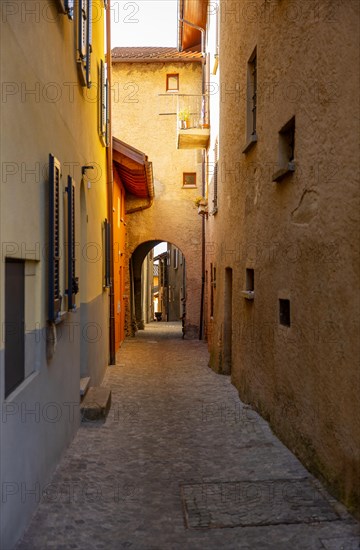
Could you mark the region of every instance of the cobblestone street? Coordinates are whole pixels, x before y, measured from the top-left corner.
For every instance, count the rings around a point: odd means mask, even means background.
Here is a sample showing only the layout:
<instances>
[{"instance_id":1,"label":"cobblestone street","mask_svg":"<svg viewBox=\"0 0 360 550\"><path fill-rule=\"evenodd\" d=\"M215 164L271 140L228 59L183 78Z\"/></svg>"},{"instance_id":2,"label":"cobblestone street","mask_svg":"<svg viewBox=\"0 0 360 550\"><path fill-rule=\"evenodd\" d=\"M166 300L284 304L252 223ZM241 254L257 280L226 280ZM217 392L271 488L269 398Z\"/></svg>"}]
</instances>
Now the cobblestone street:
<instances>
[{"instance_id":1,"label":"cobblestone street","mask_svg":"<svg viewBox=\"0 0 360 550\"><path fill-rule=\"evenodd\" d=\"M240 401L228 377L218 375L208 368L208 354L205 342L181 340L181 325L174 323L151 323L133 339L127 339L119 352L116 366L109 367L103 384L112 390L112 405L105 422L83 422L74 440L55 472L29 528L17 546L17 550L70 549L194 550L199 549L303 550L307 549L354 550L359 548L359 524L322 487L304 468L289 450L279 442L263 419Z\"/></svg>"}]
</instances>

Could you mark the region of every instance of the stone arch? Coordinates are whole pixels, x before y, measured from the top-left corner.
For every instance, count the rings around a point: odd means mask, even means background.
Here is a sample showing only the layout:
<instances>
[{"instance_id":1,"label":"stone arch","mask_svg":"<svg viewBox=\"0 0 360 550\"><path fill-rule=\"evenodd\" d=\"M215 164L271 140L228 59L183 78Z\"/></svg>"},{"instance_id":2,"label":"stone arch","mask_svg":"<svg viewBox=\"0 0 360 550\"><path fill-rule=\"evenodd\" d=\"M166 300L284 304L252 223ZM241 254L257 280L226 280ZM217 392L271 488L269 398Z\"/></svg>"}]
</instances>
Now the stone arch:
<instances>
[{"instance_id":1,"label":"stone arch","mask_svg":"<svg viewBox=\"0 0 360 550\"><path fill-rule=\"evenodd\" d=\"M127 327L131 326L130 334L134 335L141 308L141 270L143 261L149 252L157 245L163 242L165 242L175 245L182 253L186 262L186 290L185 301L186 305L185 328L185 339L193 339L199 337L200 305L201 281L201 273L199 269L199 254L201 255L200 243L186 243L180 234L176 238L172 238L166 233L145 239L147 240L133 239L128 245L129 274L128 287L128 293L131 298L129 303Z\"/></svg>"}]
</instances>

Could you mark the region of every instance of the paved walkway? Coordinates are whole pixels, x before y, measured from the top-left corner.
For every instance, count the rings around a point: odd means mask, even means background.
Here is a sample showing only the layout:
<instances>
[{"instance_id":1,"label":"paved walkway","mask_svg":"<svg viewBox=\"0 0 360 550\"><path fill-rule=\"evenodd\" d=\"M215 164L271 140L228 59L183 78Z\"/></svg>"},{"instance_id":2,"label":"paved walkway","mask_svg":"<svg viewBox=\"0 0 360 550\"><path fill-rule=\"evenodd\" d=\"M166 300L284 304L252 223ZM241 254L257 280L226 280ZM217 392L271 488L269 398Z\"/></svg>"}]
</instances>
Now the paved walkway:
<instances>
[{"instance_id":1,"label":"paved walkway","mask_svg":"<svg viewBox=\"0 0 360 550\"><path fill-rule=\"evenodd\" d=\"M359 548L359 525L323 489L271 432L266 422L239 401L237 393L227 377L217 375L207 367L208 355L205 343L181 340L181 328L179 324L153 323L136 337L124 342L116 367L109 367L104 384L112 389L112 406L105 423L89 422L82 425L54 475L49 493L40 505L27 532L18 546L19 550L67 549L196 550L240 549L245 550L304 550L309 549L354 550Z\"/></svg>"}]
</instances>

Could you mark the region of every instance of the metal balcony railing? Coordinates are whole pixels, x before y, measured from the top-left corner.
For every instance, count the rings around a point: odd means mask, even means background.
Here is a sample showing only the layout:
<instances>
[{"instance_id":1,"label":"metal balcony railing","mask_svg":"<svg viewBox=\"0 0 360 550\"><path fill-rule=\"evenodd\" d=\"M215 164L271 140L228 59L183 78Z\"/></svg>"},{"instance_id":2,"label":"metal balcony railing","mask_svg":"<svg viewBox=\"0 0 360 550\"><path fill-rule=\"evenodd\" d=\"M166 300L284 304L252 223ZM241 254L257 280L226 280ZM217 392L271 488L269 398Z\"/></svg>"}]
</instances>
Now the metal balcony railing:
<instances>
[{"instance_id":1,"label":"metal balcony railing","mask_svg":"<svg viewBox=\"0 0 360 550\"><path fill-rule=\"evenodd\" d=\"M178 129L182 130L199 128L200 129L209 128L209 111L208 96L205 94L177 94L177 111Z\"/></svg>"}]
</instances>

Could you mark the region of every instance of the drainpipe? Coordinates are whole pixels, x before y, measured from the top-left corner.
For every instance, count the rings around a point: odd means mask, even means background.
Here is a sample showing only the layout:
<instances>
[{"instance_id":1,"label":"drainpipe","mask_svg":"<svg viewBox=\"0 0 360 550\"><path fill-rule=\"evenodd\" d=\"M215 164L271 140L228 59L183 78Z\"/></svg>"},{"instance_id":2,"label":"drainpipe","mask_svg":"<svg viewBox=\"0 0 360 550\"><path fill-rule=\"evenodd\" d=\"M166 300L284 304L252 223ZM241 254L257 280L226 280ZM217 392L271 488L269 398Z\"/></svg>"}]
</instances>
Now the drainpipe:
<instances>
[{"instance_id":1,"label":"drainpipe","mask_svg":"<svg viewBox=\"0 0 360 550\"><path fill-rule=\"evenodd\" d=\"M201 31L201 51L203 59L202 64L202 94L206 93L205 92L205 61L206 57L205 46L205 35L206 31L204 28L197 25L185 19L181 16L179 16L179 20L182 24L186 24L197 30ZM180 43L179 46L180 48Z\"/></svg>"},{"instance_id":2,"label":"drainpipe","mask_svg":"<svg viewBox=\"0 0 360 550\"><path fill-rule=\"evenodd\" d=\"M203 57L205 57L205 32L206 32L204 28L197 25L183 18L182 15L179 17L179 21L183 24L186 24L197 30L199 30L201 33L201 52Z\"/></svg>"},{"instance_id":3,"label":"drainpipe","mask_svg":"<svg viewBox=\"0 0 360 550\"><path fill-rule=\"evenodd\" d=\"M199 340L203 340L203 333L204 311L204 303L205 281L205 220L206 216L204 214L202 217L202 279L201 294L200 317ZM202 154L202 196L205 196L205 152L203 149Z\"/></svg>"},{"instance_id":4,"label":"drainpipe","mask_svg":"<svg viewBox=\"0 0 360 550\"><path fill-rule=\"evenodd\" d=\"M113 170L112 147L111 107L110 94L108 103L109 113L109 143L106 150L107 168L107 192L108 214L108 220L110 224L110 274L111 280L109 298L109 305L110 309L109 316L109 364L115 365L116 361L115 344L115 323L114 300L114 273L113 250ZM111 90L111 37L110 33L111 25L110 2L106 9L106 46L107 50L106 54L107 72L109 90Z\"/></svg>"}]
</instances>

